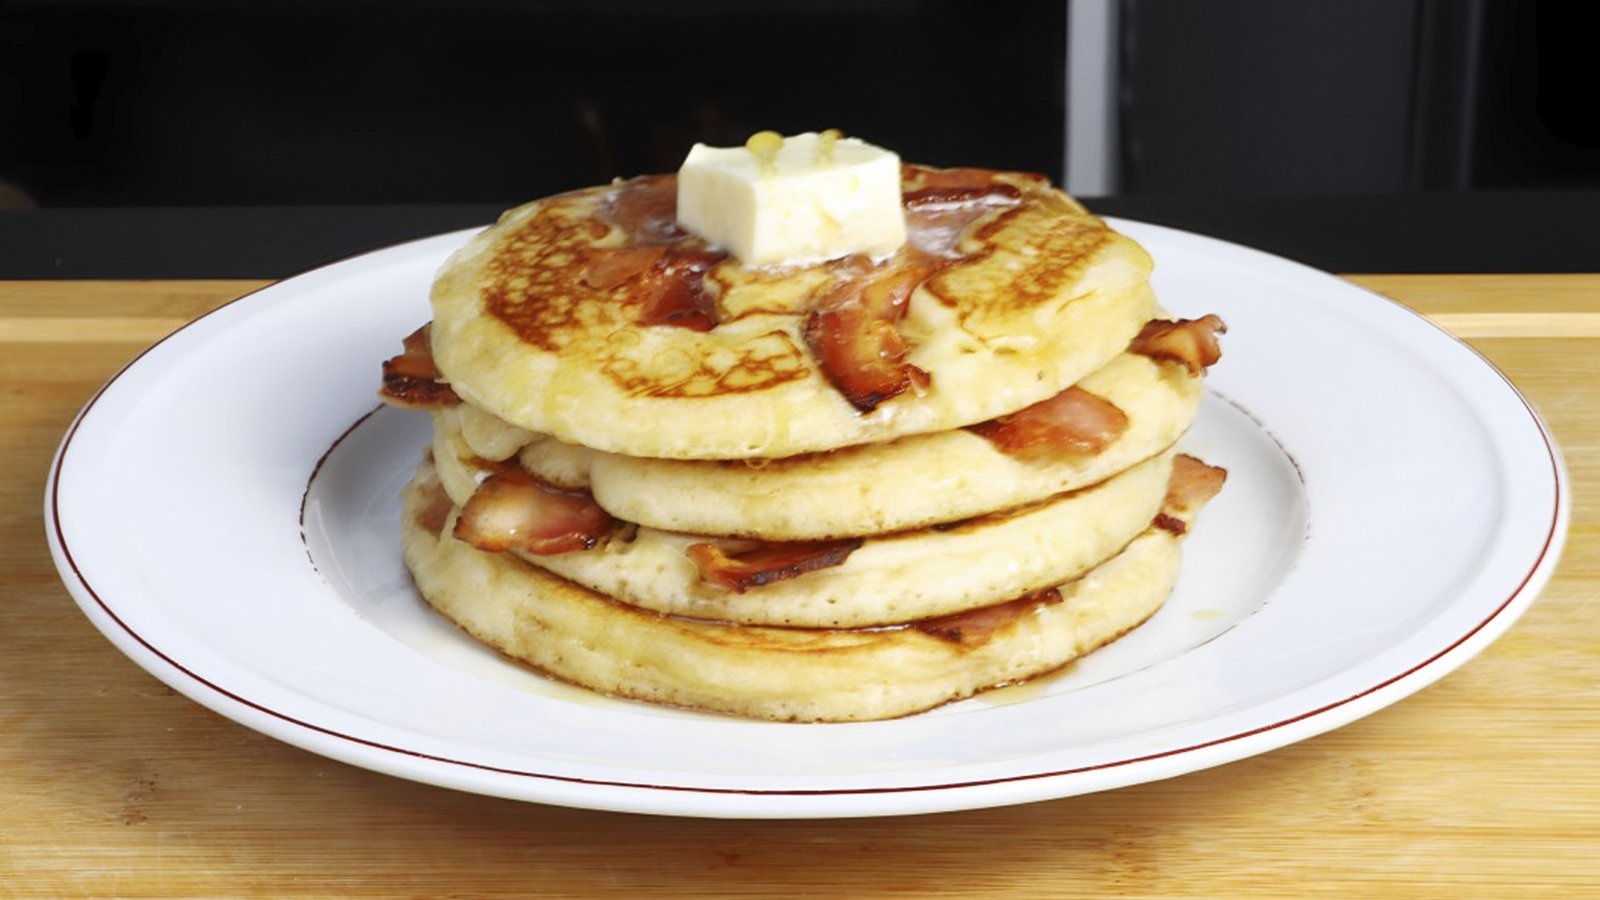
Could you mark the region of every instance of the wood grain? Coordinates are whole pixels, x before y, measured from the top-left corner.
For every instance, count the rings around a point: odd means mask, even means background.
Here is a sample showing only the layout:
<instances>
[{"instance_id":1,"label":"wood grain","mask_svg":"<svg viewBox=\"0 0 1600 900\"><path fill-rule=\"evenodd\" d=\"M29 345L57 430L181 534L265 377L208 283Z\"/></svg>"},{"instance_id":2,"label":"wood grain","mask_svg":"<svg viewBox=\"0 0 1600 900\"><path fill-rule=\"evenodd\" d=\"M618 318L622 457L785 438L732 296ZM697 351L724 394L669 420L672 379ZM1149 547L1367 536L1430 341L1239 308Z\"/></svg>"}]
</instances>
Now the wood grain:
<instances>
[{"instance_id":1,"label":"wood grain","mask_svg":"<svg viewBox=\"0 0 1600 900\"><path fill-rule=\"evenodd\" d=\"M49 458L75 412L105 378L178 323L259 286L259 282L0 282L0 456L9 475L0 490L0 897L748 896L761 894L863 897L887 895L1247 897L1600 896L1600 450L1600 276L1352 276L1353 281L1413 306L1462 336L1512 378L1548 419L1564 450L1576 501L1567 552L1544 595L1510 632L1458 672L1400 704L1337 731L1265 755L1159 783L1020 807L910 818L806 822L682 820L570 810L468 795L370 773L297 750L235 724L172 692L121 656L79 613L54 573L42 536L41 501Z\"/></svg>"}]
</instances>

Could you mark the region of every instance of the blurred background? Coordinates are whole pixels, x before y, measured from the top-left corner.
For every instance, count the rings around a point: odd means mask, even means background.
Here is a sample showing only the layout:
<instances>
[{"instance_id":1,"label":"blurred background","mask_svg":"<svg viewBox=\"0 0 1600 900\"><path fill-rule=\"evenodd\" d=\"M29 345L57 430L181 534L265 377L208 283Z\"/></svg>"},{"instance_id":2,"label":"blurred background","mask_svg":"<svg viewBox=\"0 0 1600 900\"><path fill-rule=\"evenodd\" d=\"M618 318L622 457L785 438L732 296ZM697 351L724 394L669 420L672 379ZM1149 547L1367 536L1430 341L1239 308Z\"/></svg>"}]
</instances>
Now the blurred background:
<instances>
[{"instance_id":1,"label":"blurred background","mask_svg":"<svg viewBox=\"0 0 1600 900\"><path fill-rule=\"evenodd\" d=\"M1336 197L1484 191L1591 191L1600 187L1600 75L1581 4L1503 0L774 0L571 0L302 0L5 2L0 2L0 207L44 209L466 204L490 208L620 176L675 169L693 141L737 145L752 131L839 128L927 164L992 166L1043 172L1085 198L1108 198L1107 210L1191 218L1223 196L1246 206L1277 196Z\"/></svg>"}]
</instances>

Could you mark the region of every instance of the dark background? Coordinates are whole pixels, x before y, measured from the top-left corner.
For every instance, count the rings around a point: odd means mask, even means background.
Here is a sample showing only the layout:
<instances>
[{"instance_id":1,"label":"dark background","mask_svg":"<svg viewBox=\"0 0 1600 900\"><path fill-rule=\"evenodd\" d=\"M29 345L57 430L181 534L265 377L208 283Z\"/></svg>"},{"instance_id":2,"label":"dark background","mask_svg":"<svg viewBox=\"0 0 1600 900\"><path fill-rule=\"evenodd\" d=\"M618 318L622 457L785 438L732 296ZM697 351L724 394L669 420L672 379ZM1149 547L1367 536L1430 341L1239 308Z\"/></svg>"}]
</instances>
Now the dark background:
<instances>
[{"instance_id":1,"label":"dark background","mask_svg":"<svg viewBox=\"0 0 1600 900\"><path fill-rule=\"evenodd\" d=\"M0 205L35 210L0 214L0 274L133 272L207 274L274 275L391 240L487 221L497 209L554 191L677 166L692 141L735 145L755 130L843 129L923 163L1029 169L1065 180L1067 3L921 0L478 2L105 2L0 2ZM1334 268L1457 268L1463 247L1489 268L1594 269L1600 189L1600 69L1582 4L1476 0L1119 0L1116 180L1093 207L1254 242ZM235 238L206 254L177 246L221 230Z\"/></svg>"}]
</instances>

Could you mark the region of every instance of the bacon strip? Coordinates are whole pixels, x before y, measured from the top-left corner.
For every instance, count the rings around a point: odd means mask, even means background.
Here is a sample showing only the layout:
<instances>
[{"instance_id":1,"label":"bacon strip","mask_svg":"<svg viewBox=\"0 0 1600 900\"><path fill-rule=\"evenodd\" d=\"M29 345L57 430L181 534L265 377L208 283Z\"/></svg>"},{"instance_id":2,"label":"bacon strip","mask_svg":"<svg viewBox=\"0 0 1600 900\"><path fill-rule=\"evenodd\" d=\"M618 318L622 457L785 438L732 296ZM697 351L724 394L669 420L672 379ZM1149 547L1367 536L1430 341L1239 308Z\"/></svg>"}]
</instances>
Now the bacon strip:
<instances>
[{"instance_id":1,"label":"bacon strip","mask_svg":"<svg viewBox=\"0 0 1600 900\"><path fill-rule=\"evenodd\" d=\"M997 181L997 176L1004 174L1013 179L1019 178L1042 184L1048 184L1048 178L1042 174L971 167L936 168L911 164L902 164L902 182L915 182L919 187L905 192L906 196L911 196L922 190L960 190L992 186L1011 187L1003 182Z\"/></svg>"},{"instance_id":2,"label":"bacon strip","mask_svg":"<svg viewBox=\"0 0 1600 900\"><path fill-rule=\"evenodd\" d=\"M927 383L926 372L904 362L910 347L892 323L872 318L858 305L843 305L838 307L815 311L806 321L803 334L825 377L861 412L871 412L884 402L903 393L914 385Z\"/></svg>"},{"instance_id":3,"label":"bacon strip","mask_svg":"<svg viewBox=\"0 0 1600 900\"><path fill-rule=\"evenodd\" d=\"M903 194L902 201L908 210L929 205L982 203L986 205L1015 203L1021 200L1021 191L1013 185L992 181L979 184L952 184L926 187Z\"/></svg>"},{"instance_id":4,"label":"bacon strip","mask_svg":"<svg viewBox=\"0 0 1600 900\"><path fill-rule=\"evenodd\" d=\"M1175 536L1181 537L1186 533L1188 526L1184 520L1160 511L1153 520L1152 525L1166 531Z\"/></svg>"},{"instance_id":5,"label":"bacon strip","mask_svg":"<svg viewBox=\"0 0 1600 900\"><path fill-rule=\"evenodd\" d=\"M404 353L382 362L382 385L379 391L380 398L387 404L401 408L432 409L456 405L462 401L451 387L440 380L442 376L433 358L430 339L431 323L424 325L403 339Z\"/></svg>"},{"instance_id":6,"label":"bacon strip","mask_svg":"<svg viewBox=\"0 0 1600 900\"><path fill-rule=\"evenodd\" d=\"M783 542L761 544L752 549L730 553L709 542L691 544L685 551L699 570L701 579L716 586L739 593L778 581L793 578L811 571L839 565L864 542L860 539L831 541Z\"/></svg>"},{"instance_id":7,"label":"bacon strip","mask_svg":"<svg viewBox=\"0 0 1600 900\"><path fill-rule=\"evenodd\" d=\"M1013 185L993 180L997 173L991 170L970 168L934 169L903 167L903 180L915 182L918 186L903 192L908 244L919 251L939 257L954 257L961 237L976 220L996 208L1014 206L1020 201L1021 191Z\"/></svg>"},{"instance_id":8,"label":"bacon strip","mask_svg":"<svg viewBox=\"0 0 1600 900\"><path fill-rule=\"evenodd\" d=\"M625 233L631 244L666 244L684 236L676 221L677 193L677 179L675 174L635 177L619 187L607 205L605 213L610 222Z\"/></svg>"},{"instance_id":9,"label":"bacon strip","mask_svg":"<svg viewBox=\"0 0 1600 900\"><path fill-rule=\"evenodd\" d=\"M1163 506L1163 512L1179 514L1190 514L1198 510L1219 493L1225 482L1227 475L1227 469L1209 465L1190 455L1180 454L1174 458L1174 464Z\"/></svg>"},{"instance_id":10,"label":"bacon strip","mask_svg":"<svg viewBox=\"0 0 1600 900\"><path fill-rule=\"evenodd\" d=\"M1074 386L1052 397L1011 414L970 426L968 430L988 440L1003 453L1025 460L1043 460L1062 455L1091 455L1101 451L1124 433L1129 425L1127 414L1105 399Z\"/></svg>"},{"instance_id":11,"label":"bacon strip","mask_svg":"<svg viewBox=\"0 0 1600 900\"><path fill-rule=\"evenodd\" d=\"M636 321L642 325L671 325L701 332L709 331L717 324L715 304L705 285L706 276L714 266L728 257L725 253L702 250L680 250L675 248L669 250L655 262L644 276L643 288L644 300Z\"/></svg>"},{"instance_id":12,"label":"bacon strip","mask_svg":"<svg viewBox=\"0 0 1600 900\"><path fill-rule=\"evenodd\" d=\"M453 536L487 552L519 550L538 555L556 554L592 548L611 526L613 520L594 500L589 492L555 487L520 469L508 469L493 474L482 482L463 508L453 530Z\"/></svg>"},{"instance_id":13,"label":"bacon strip","mask_svg":"<svg viewBox=\"0 0 1600 900\"><path fill-rule=\"evenodd\" d=\"M1170 321L1156 320L1149 321L1128 346L1128 351L1159 360L1174 361L1185 366L1191 374L1197 376L1220 359L1221 351L1217 336L1226 332L1226 325L1220 317L1210 314L1199 319Z\"/></svg>"},{"instance_id":14,"label":"bacon strip","mask_svg":"<svg viewBox=\"0 0 1600 900\"><path fill-rule=\"evenodd\" d=\"M825 377L856 409L866 412L913 387L924 388L929 382L927 372L905 361L911 347L894 325L905 315L912 292L937 268L932 259L874 269L841 282L828 290L803 325L803 337Z\"/></svg>"},{"instance_id":15,"label":"bacon strip","mask_svg":"<svg viewBox=\"0 0 1600 900\"><path fill-rule=\"evenodd\" d=\"M592 250L581 277L585 284L598 290L609 291L649 271L665 255L666 247L660 244L641 247L627 247Z\"/></svg>"},{"instance_id":16,"label":"bacon strip","mask_svg":"<svg viewBox=\"0 0 1600 900\"><path fill-rule=\"evenodd\" d=\"M912 623L912 627L938 638L964 646L976 646L987 642L998 628L1017 620L1037 607L1061 602L1062 597L1058 589L1052 587L1007 602Z\"/></svg>"}]
</instances>

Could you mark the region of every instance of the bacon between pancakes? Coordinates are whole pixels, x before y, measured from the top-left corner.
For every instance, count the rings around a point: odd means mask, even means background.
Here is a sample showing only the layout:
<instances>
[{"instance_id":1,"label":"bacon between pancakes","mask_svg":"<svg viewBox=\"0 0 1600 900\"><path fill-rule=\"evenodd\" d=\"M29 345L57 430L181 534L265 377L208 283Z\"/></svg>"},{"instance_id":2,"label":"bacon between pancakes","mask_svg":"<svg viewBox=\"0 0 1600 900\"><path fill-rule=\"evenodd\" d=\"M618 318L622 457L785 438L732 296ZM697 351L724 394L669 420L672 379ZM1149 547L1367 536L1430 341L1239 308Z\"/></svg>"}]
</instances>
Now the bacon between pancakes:
<instances>
[{"instance_id":1,"label":"bacon between pancakes","mask_svg":"<svg viewBox=\"0 0 1600 900\"><path fill-rule=\"evenodd\" d=\"M614 520L595 502L589 491L560 488L543 481L520 469L505 469L491 475L481 483L462 509L452 533L455 537L487 552L518 550L538 555L547 555L590 549L610 530Z\"/></svg>"},{"instance_id":2,"label":"bacon between pancakes","mask_svg":"<svg viewBox=\"0 0 1600 900\"><path fill-rule=\"evenodd\" d=\"M805 573L842 564L848 556L865 543L861 538L835 541L781 542L761 543L753 548L731 553L713 543L703 542L692 544L686 548L686 553L698 568L702 580L738 593L777 581L796 577Z\"/></svg>"},{"instance_id":3,"label":"bacon between pancakes","mask_svg":"<svg viewBox=\"0 0 1600 900\"><path fill-rule=\"evenodd\" d=\"M1045 400L1008 415L970 426L968 430L989 440L998 450L1021 459L1040 460L1060 454L1098 454L1128 429L1128 417L1112 403L1074 386ZM1218 336L1227 330L1221 318L1213 314L1190 320L1151 320L1129 345L1129 351L1159 361L1172 361L1184 366L1194 376L1199 377L1206 368L1220 360L1221 352Z\"/></svg>"},{"instance_id":4,"label":"bacon between pancakes","mask_svg":"<svg viewBox=\"0 0 1600 900\"><path fill-rule=\"evenodd\" d=\"M1227 478L1227 469L1209 465L1190 455L1178 454L1174 460L1174 465L1163 507L1167 510L1187 515L1197 511L1219 493Z\"/></svg>"},{"instance_id":5,"label":"bacon between pancakes","mask_svg":"<svg viewBox=\"0 0 1600 900\"><path fill-rule=\"evenodd\" d=\"M1011 601L912 623L912 627L930 635L962 646L974 646L987 642L995 631L1037 607L1061 602L1063 598L1058 588L1048 588Z\"/></svg>"},{"instance_id":6,"label":"bacon between pancakes","mask_svg":"<svg viewBox=\"0 0 1600 900\"><path fill-rule=\"evenodd\" d=\"M403 339L404 353L382 362L382 385L379 392L380 398L387 404L401 408L420 409L435 409L459 404L461 400L451 387L442 381L442 375L433 358L430 339L431 324L425 324Z\"/></svg>"},{"instance_id":7,"label":"bacon between pancakes","mask_svg":"<svg viewBox=\"0 0 1600 900\"><path fill-rule=\"evenodd\" d=\"M1102 451L1127 430L1129 423L1127 415L1115 405L1096 395L1076 387L1070 387L1054 396L1008 415L970 426L968 430L988 440L1001 452L1021 459L1034 460L1048 459L1063 454L1091 455Z\"/></svg>"},{"instance_id":8,"label":"bacon between pancakes","mask_svg":"<svg viewBox=\"0 0 1600 900\"><path fill-rule=\"evenodd\" d=\"M1160 361L1172 361L1184 365L1192 375L1199 376L1208 367L1220 360L1221 354L1218 336L1227 330L1224 321L1216 314L1209 314L1199 319L1173 320L1153 320L1147 323L1130 344L1128 351Z\"/></svg>"}]
</instances>

